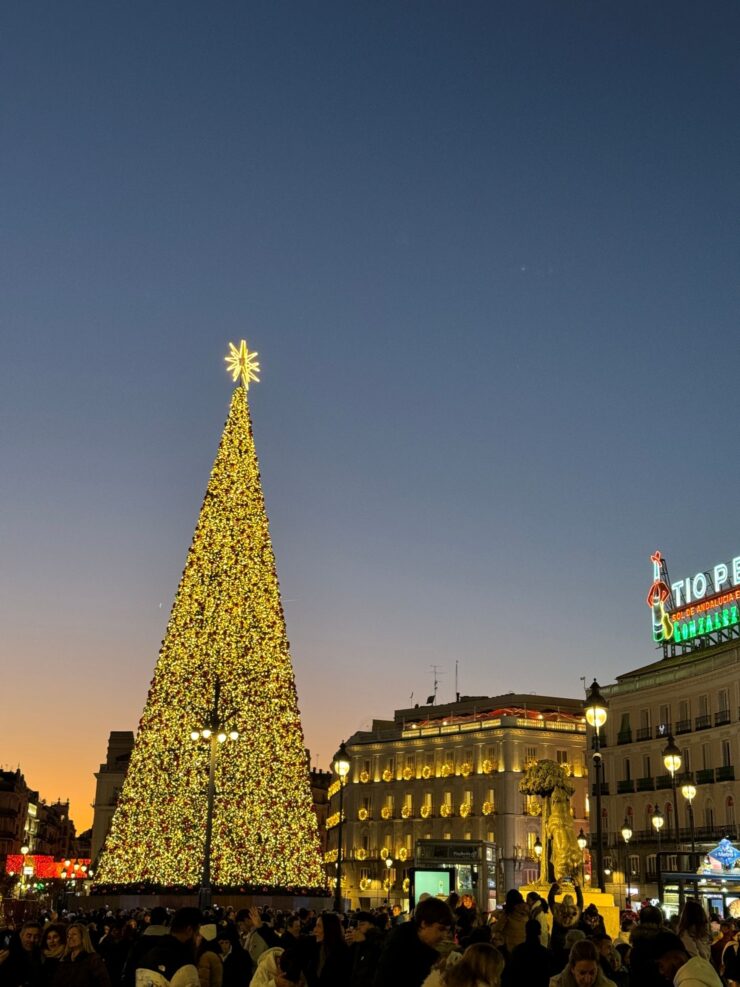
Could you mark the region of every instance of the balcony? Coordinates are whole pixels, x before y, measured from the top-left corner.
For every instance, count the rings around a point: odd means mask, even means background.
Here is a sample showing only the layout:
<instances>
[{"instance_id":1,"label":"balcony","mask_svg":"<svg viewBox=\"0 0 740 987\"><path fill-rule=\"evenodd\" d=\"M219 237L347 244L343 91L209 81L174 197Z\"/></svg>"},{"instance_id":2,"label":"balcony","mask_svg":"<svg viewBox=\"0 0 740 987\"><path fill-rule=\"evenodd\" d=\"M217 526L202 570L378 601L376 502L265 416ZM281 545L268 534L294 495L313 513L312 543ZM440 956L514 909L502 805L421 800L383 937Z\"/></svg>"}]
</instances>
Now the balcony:
<instances>
[{"instance_id":1,"label":"balcony","mask_svg":"<svg viewBox=\"0 0 740 987\"><path fill-rule=\"evenodd\" d=\"M664 739L671 735L672 735L672 723L663 722L655 726L655 739Z\"/></svg>"},{"instance_id":2,"label":"balcony","mask_svg":"<svg viewBox=\"0 0 740 987\"><path fill-rule=\"evenodd\" d=\"M617 782L617 793L620 794L634 793L635 789L635 783L634 779L624 779Z\"/></svg>"},{"instance_id":3,"label":"balcony","mask_svg":"<svg viewBox=\"0 0 740 987\"><path fill-rule=\"evenodd\" d=\"M708 713L695 717L695 727L696 731L706 729L711 727L711 717Z\"/></svg>"},{"instance_id":4,"label":"balcony","mask_svg":"<svg viewBox=\"0 0 740 987\"><path fill-rule=\"evenodd\" d=\"M714 782L714 769L709 768L696 771L696 785L710 784Z\"/></svg>"},{"instance_id":5,"label":"balcony","mask_svg":"<svg viewBox=\"0 0 740 987\"><path fill-rule=\"evenodd\" d=\"M676 721L675 730L675 734L678 735L687 733L692 731L692 723L690 718L688 719L684 719Z\"/></svg>"},{"instance_id":6,"label":"balcony","mask_svg":"<svg viewBox=\"0 0 740 987\"><path fill-rule=\"evenodd\" d=\"M731 722L730 709L723 709L714 713L714 725L717 726L727 725Z\"/></svg>"},{"instance_id":7,"label":"balcony","mask_svg":"<svg viewBox=\"0 0 740 987\"><path fill-rule=\"evenodd\" d=\"M654 779L650 777L637 778L637 792L653 791L655 787Z\"/></svg>"},{"instance_id":8,"label":"balcony","mask_svg":"<svg viewBox=\"0 0 740 987\"><path fill-rule=\"evenodd\" d=\"M641 727L637 729L636 734L636 741L642 741L651 739L652 735L652 731L650 727Z\"/></svg>"},{"instance_id":9,"label":"balcony","mask_svg":"<svg viewBox=\"0 0 740 987\"><path fill-rule=\"evenodd\" d=\"M672 780L670 774L664 774L656 776L655 781L655 785L656 789L670 789L672 786Z\"/></svg>"},{"instance_id":10,"label":"balcony","mask_svg":"<svg viewBox=\"0 0 740 987\"><path fill-rule=\"evenodd\" d=\"M731 765L716 768L715 779L717 782L726 781L735 781L734 765Z\"/></svg>"},{"instance_id":11,"label":"balcony","mask_svg":"<svg viewBox=\"0 0 740 987\"><path fill-rule=\"evenodd\" d=\"M599 744L599 748L603 749L603 748L607 747L607 739L603 729L600 732ZM596 750L597 748L596 739L595 735L591 737L591 750Z\"/></svg>"},{"instance_id":12,"label":"balcony","mask_svg":"<svg viewBox=\"0 0 740 987\"><path fill-rule=\"evenodd\" d=\"M627 730L619 731L617 735L617 745L627 744L632 742L632 729Z\"/></svg>"},{"instance_id":13,"label":"balcony","mask_svg":"<svg viewBox=\"0 0 740 987\"><path fill-rule=\"evenodd\" d=\"M600 787L602 796L609 796L609 784L606 782L602 782ZM597 793L597 784L593 782L592 787L592 796L596 797Z\"/></svg>"}]
</instances>

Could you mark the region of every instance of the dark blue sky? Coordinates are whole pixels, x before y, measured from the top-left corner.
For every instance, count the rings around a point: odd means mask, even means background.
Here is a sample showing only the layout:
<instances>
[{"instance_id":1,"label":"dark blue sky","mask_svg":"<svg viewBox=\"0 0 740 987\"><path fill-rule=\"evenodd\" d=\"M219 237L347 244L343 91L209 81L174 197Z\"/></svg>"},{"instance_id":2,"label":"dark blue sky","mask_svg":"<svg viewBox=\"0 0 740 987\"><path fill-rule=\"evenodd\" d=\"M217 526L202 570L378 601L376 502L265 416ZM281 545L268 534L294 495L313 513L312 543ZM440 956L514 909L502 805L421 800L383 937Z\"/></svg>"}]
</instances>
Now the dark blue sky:
<instances>
[{"instance_id":1,"label":"dark blue sky","mask_svg":"<svg viewBox=\"0 0 740 987\"><path fill-rule=\"evenodd\" d=\"M2 8L0 90L2 220L0 415L1 654L19 698L1 753L5 765L19 762L47 798L70 792L82 822L109 730L135 727L227 411L230 389L222 364L229 340L246 337L264 367L251 403L307 736L322 765L362 722L431 693L431 664L443 666L441 698L450 697L459 658L461 692L579 693L581 674L604 680L653 658L647 607L651 551L662 548L675 579L740 553L735 375L738 359L740 7L735 3L223 2L17 2Z\"/></svg>"}]
</instances>

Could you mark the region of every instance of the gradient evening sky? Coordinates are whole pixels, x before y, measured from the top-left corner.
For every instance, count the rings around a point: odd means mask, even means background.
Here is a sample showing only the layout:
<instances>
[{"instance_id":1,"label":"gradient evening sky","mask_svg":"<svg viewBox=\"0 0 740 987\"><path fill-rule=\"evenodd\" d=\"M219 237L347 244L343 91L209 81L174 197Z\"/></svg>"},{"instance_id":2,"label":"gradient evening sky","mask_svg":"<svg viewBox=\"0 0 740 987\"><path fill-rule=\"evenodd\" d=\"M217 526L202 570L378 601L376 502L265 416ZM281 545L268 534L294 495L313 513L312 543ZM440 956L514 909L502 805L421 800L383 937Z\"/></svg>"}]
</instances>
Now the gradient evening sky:
<instances>
[{"instance_id":1,"label":"gradient evening sky","mask_svg":"<svg viewBox=\"0 0 740 987\"><path fill-rule=\"evenodd\" d=\"M603 680L654 659L645 595L651 579L650 552L661 547L675 579L740 554L737 384L739 357L740 7L734 2L354 2L14 1L3 6L0 69L2 215L0 416L2 765L18 766L47 799L70 795L78 828L90 824L94 779L110 730L136 728L225 417L231 388L222 363L229 339L247 338L264 368L250 399L308 746L324 767L341 740L367 722L432 692L431 665L442 666L441 700L452 695L457 658L463 694L495 694L511 690L578 696L581 676Z\"/></svg>"}]
</instances>

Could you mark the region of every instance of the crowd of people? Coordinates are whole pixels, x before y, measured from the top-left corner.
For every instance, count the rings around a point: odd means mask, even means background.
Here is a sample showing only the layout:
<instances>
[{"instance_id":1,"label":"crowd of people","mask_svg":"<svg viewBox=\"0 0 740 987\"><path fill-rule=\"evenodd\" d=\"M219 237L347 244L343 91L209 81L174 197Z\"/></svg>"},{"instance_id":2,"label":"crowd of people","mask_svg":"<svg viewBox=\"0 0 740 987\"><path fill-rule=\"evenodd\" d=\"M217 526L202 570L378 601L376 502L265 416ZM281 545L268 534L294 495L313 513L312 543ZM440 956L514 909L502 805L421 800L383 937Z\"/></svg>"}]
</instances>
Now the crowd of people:
<instances>
[{"instance_id":1,"label":"crowd of people","mask_svg":"<svg viewBox=\"0 0 740 987\"><path fill-rule=\"evenodd\" d=\"M533 891L524 898L518 890L510 889L501 908L490 914L480 913L471 895L452 895L447 901L423 895L410 917L391 907L340 914L303 909L291 914L253 907L239 910L215 907L205 913L187 906L172 913L163 908L69 914L43 913L38 920L24 922L20 929L0 929L0 987L666 987L740 987L740 933L731 920L712 922L699 901L687 900L680 915L666 922L660 909L647 903L637 912L623 911L619 935L612 940L595 905L584 908L579 885L561 897L561 888L554 883L546 899Z\"/></svg>"}]
</instances>

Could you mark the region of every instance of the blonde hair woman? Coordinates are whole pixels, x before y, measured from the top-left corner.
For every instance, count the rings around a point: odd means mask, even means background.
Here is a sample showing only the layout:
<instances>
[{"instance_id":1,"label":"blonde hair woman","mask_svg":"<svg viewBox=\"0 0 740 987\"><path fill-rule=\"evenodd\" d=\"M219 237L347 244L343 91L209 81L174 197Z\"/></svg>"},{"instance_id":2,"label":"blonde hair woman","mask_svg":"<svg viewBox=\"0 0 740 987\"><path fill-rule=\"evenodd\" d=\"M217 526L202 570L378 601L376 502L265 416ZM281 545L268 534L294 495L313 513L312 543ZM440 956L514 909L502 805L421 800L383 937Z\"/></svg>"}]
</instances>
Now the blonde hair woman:
<instances>
[{"instance_id":1,"label":"blonde hair woman","mask_svg":"<svg viewBox=\"0 0 740 987\"><path fill-rule=\"evenodd\" d=\"M86 926L74 922L67 928L65 949L53 979L53 987L111 987L109 976L103 960L94 950Z\"/></svg>"},{"instance_id":2,"label":"blonde hair woman","mask_svg":"<svg viewBox=\"0 0 740 987\"><path fill-rule=\"evenodd\" d=\"M502 954L493 946L487 943L477 943L468 947L464 952L461 960L445 971L442 978L444 987L499 987L501 975L504 967L504 960Z\"/></svg>"}]
</instances>

